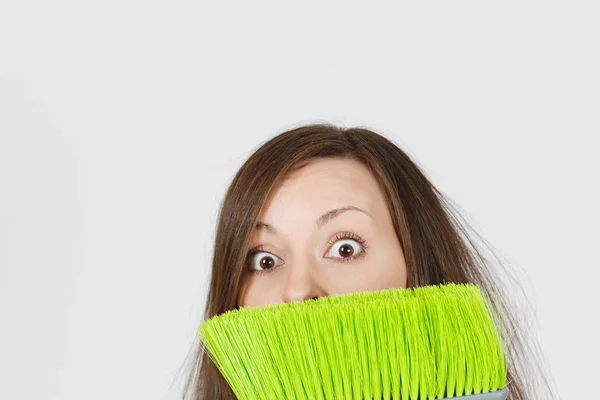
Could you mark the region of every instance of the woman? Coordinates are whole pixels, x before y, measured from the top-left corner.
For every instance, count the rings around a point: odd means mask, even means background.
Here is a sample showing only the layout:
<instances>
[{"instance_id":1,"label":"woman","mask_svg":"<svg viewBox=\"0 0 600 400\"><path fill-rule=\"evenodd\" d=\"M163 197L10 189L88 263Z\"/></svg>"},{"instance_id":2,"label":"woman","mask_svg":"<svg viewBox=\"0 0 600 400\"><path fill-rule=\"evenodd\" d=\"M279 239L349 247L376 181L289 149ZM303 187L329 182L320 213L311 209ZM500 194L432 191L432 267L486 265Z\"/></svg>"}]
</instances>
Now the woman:
<instances>
[{"instance_id":1,"label":"woman","mask_svg":"<svg viewBox=\"0 0 600 400\"><path fill-rule=\"evenodd\" d=\"M358 128L342 128L325 124L313 124L286 131L266 142L250 156L235 176L227 192L219 215L209 290L204 317L210 317L238 307L258 307L268 304L303 300L336 294L397 287L401 288L452 282L458 283L473 282L493 298L495 317L510 339L507 352L510 399L551 399L551 391L533 362L533 349L524 338L517 319L514 299L503 294L501 280L475 246L447 200L429 181L412 160L391 141L370 130ZM185 390L186 399L235 399L233 392L210 359L196 344L190 356L191 368Z\"/></svg>"}]
</instances>

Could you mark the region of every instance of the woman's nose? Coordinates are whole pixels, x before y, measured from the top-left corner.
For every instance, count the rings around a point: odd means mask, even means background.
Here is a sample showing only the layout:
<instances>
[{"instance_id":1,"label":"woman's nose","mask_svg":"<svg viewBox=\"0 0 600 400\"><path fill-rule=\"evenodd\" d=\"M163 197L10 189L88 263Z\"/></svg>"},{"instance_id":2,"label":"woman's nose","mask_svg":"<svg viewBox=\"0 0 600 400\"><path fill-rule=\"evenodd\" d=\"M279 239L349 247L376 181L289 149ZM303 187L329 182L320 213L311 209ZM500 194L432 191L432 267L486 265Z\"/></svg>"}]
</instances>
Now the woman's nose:
<instances>
[{"instance_id":1,"label":"woman's nose","mask_svg":"<svg viewBox=\"0 0 600 400\"><path fill-rule=\"evenodd\" d=\"M283 302L305 301L306 300L327 296L327 291L320 284L317 268L305 261L304 262L289 266L287 278L283 292Z\"/></svg>"}]
</instances>

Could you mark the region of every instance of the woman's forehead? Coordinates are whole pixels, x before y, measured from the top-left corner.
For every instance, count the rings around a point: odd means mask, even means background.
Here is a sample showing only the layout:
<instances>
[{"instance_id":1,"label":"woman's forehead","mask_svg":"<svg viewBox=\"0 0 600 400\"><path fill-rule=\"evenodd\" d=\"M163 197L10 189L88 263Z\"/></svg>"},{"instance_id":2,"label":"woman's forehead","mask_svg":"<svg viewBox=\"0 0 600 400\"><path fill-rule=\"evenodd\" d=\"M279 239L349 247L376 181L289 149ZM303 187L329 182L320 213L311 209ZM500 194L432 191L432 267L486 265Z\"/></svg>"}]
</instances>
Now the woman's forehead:
<instances>
[{"instance_id":1,"label":"woman's forehead","mask_svg":"<svg viewBox=\"0 0 600 400\"><path fill-rule=\"evenodd\" d=\"M268 219L272 213L277 216L301 208L303 212L311 215L338 207L352 205L366 210L383 205L383 196L376 181L365 166L361 163L354 160L327 159L312 162L300 169L295 171L288 176L266 204L261 215L261 220Z\"/></svg>"}]
</instances>

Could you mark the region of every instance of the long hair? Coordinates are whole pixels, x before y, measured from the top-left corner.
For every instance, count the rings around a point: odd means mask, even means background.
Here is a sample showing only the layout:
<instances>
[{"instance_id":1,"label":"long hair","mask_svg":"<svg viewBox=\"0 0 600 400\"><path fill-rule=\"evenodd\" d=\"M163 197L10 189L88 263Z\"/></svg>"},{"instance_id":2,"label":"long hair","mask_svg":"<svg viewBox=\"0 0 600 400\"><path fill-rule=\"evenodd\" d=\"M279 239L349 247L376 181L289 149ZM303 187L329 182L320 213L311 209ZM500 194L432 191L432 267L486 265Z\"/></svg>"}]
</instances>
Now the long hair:
<instances>
[{"instance_id":1,"label":"long hair","mask_svg":"<svg viewBox=\"0 0 600 400\"><path fill-rule=\"evenodd\" d=\"M371 130L363 128L344 128L325 123L306 125L288 130L263 143L245 162L237 172L229 186L219 212L208 295L204 312L204 320L238 307L237 300L243 283L244 265L252 230L262 209L278 187L295 168L318 158L337 158L357 160L365 165L382 188L395 231L404 252L407 271L407 287L413 287L451 282L476 284L490 301L493 316L505 339L505 352L508 368L508 384L511 400L553 399L552 391L539 366L539 357L534 342L529 340L522 327L518 307L523 303L514 298L514 289L522 289L510 274L500 275L498 268L494 269L468 233L471 228L449 200L433 186L414 161L392 141ZM184 366L185 380L182 399L190 400L221 400L236 399L235 395L196 337Z\"/></svg>"}]
</instances>

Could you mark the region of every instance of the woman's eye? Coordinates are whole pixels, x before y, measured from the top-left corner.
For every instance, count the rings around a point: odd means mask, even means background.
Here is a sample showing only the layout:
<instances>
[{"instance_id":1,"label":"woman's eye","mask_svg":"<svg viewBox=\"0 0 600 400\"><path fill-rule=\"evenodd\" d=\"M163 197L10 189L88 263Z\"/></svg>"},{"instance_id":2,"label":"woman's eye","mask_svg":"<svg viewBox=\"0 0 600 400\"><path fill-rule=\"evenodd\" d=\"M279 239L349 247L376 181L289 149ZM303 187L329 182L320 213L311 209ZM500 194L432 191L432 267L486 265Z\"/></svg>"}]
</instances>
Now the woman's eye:
<instances>
[{"instance_id":1,"label":"woman's eye","mask_svg":"<svg viewBox=\"0 0 600 400\"><path fill-rule=\"evenodd\" d=\"M254 272L262 272L270 270L277 266L276 261L279 258L267 252L253 252L249 257L249 268ZM258 259L258 263L256 262Z\"/></svg>"},{"instance_id":2,"label":"woman's eye","mask_svg":"<svg viewBox=\"0 0 600 400\"><path fill-rule=\"evenodd\" d=\"M328 254L332 255L332 258L336 258L341 259L340 261L347 261L359 257L364 253L364 249L362 245L356 240L352 239L344 239L336 242L332 245Z\"/></svg>"}]
</instances>

